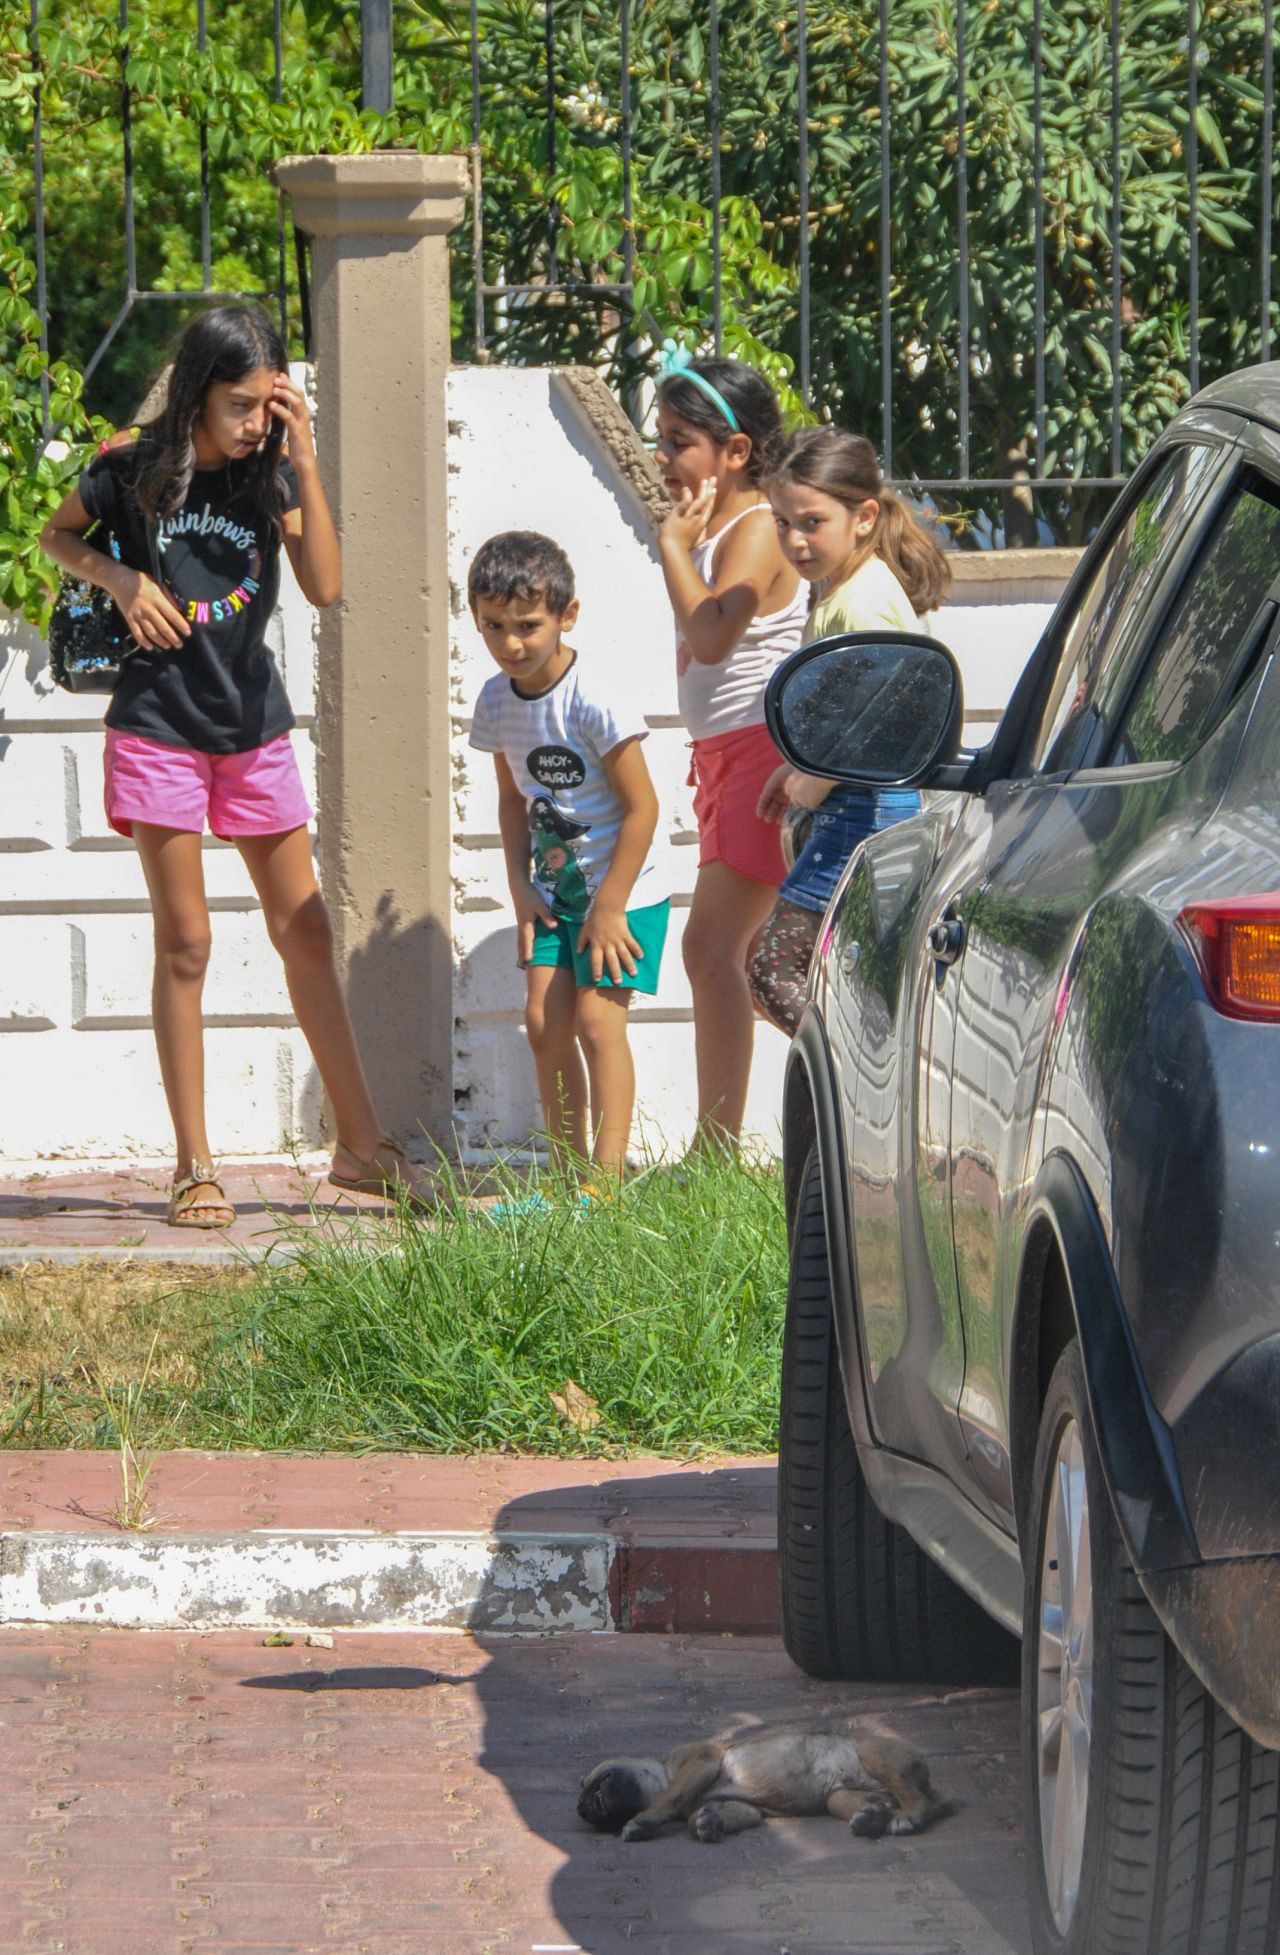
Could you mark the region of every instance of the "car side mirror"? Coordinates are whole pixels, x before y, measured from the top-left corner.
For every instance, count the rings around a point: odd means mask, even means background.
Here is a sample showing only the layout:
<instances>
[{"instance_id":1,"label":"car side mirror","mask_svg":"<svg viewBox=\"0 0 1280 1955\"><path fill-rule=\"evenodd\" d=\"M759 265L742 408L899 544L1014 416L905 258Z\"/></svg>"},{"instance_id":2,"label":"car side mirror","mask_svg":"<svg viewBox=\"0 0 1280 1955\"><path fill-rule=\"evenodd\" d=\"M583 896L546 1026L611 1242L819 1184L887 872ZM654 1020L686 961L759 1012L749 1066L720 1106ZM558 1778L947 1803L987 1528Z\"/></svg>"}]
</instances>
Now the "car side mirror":
<instances>
[{"instance_id":1,"label":"car side mirror","mask_svg":"<svg viewBox=\"0 0 1280 1955\"><path fill-rule=\"evenodd\" d=\"M938 766L956 757L964 703L959 669L951 652L936 640L920 635L875 631L837 634L802 647L773 671L765 695L766 722L776 745L788 761L804 772L873 787L910 787L924 782Z\"/></svg>"}]
</instances>

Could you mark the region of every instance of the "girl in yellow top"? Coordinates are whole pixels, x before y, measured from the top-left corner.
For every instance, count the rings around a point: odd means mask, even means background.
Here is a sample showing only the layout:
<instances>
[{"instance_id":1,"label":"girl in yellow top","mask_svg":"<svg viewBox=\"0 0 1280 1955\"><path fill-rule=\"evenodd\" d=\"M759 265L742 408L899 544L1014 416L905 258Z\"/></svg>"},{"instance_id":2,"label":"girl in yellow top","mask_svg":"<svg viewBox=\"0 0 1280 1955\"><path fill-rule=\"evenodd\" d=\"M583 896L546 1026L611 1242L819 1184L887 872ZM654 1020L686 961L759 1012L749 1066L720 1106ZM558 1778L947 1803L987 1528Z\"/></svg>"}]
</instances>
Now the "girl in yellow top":
<instances>
[{"instance_id":1,"label":"girl in yellow top","mask_svg":"<svg viewBox=\"0 0 1280 1955\"><path fill-rule=\"evenodd\" d=\"M812 599L804 643L847 630L920 631L920 614L935 609L951 578L945 556L917 518L881 481L874 451L867 439L831 428L806 428L793 435L779 454L766 485L783 554L810 587ZM811 833L787 877L757 945L750 972L751 995L761 1013L790 1036L795 1031L803 1004L808 969L820 922L851 853L865 837L918 811L921 797L913 790L869 790L800 773L785 763L773 771L760 796L759 815L778 822L795 805L814 811Z\"/></svg>"}]
</instances>

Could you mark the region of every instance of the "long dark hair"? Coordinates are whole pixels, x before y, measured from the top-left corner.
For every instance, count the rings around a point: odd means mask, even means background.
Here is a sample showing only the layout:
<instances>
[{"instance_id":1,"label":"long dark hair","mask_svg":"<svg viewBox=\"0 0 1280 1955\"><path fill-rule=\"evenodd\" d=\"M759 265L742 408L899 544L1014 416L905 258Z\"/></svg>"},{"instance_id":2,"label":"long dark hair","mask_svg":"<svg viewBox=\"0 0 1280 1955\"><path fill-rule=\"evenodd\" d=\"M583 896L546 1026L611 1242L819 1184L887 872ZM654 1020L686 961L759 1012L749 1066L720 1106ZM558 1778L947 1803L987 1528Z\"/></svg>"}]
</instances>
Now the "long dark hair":
<instances>
[{"instance_id":1,"label":"long dark hair","mask_svg":"<svg viewBox=\"0 0 1280 1955\"><path fill-rule=\"evenodd\" d=\"M144 427L136 494L144 513L154 521L176 512L185 503L196 464L193 428L212 385L237 381L263 367L275 372L287 371L287 349L281 336L266 314L251 305L229 305L209 308L196 315L184 329L174 351L165 401L158 417ZM277 472L284 428L274 415L262 447L239 465L238 485L249 499L278 523L283 497Z\"/></svg>"},{"instance_id":2,"label":"long dark hair","mask_svg":"<svg viewBox=\"0 0 1280 1955\"><path fill-rule=\"evenodd\" d=\"M878 555L895 574L917 613L934 611L951 581L951 569L944 552L906 503L883 484L874 448L867 438L828 426L810 426L794 432L774 458L766 487L789 484L816 489L854 510L872 498L879 503L879 517L856 564Z\"/></svg>"},{"instance_id":3,"label":"long dark hair","mask_svg":"<svg viewBox=\"0 0 1280 1955\"><path fill-rule=\"evenodd\" d=\"M748 436L752 444L746 472L749 481L759 486L767 475L770 458L782 434L781 410L771 385L757 370L742 362L720 358L691 360L689 370L703 377L724 399L734 414L736 431L710 397L678 371L659 381L660 401L682 419L710 435L718 447L726 446L735 431Z\"/></svg>"}]
</instances>

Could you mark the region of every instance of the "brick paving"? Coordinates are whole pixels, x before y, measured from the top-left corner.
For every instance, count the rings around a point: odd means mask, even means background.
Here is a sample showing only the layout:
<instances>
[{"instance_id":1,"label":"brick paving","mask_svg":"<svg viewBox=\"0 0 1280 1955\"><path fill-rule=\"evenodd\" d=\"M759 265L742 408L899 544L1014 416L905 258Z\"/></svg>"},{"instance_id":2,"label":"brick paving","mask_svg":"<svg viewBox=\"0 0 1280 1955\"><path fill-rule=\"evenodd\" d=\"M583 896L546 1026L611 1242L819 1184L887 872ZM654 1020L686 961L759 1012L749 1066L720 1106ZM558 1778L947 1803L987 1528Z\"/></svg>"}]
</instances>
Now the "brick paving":
<instances>
[{"instance_id":1,"label":"brick paving","mask_svg":"<svg viewBox=\"0 0 1280 1955\"><path fill-rule=\"evenodd\" d=\"M221 1162L224 1188L238 1211L234 1226L224 1231L176 1230L164 1222L171 1168L163 1162L113 1167L91 1165L67 1171L60 1164L32 1173L0 1175L0 1251L61 1255L69 1251L179 1260L224 1257L233 1244L238 1254L264 1254L302 1229L375 1221L386 1212L382 1198L351 1195L327 1185L328 1154L313 1154L294 1161L249 1160Z\"/></svg>"},{"instance_id":2,"label":"brick paving","mask_svg":"<svg viewBox=\"0 0 1280 1955\"><path fill-rule=\"evenodd\" d=\"M379 1532L492 1529L555 1533L600 1532L643 1542L734 1542L772 1548L775 1537L776 1478L772 1458L711 1459L695 1463L645 1458L625 1461L419 1455L302 1456L251 1452L215 1453L185 1451L150 1455L146 1490L155 1532L222 1533L271 1528L371 1529ZM120 1459L113 1451L22 1451L0 1449L0 1530L116 1531L111 1511L119 1503Z\"/></svg>"},{"instance_id":3,"label":"brick paving","mask_svg":"<svg viewBox=\"0 0 1280 1955\"><path fill-rule=\"evenodd\" d=\"M333 1650L264 1646L260 1636L19 1629L0 1629L0 1955L531 1955L787 1955L1026 1955L1013 1693L819 1685L800 1677L771 1638L665 1636L479 1640L464 1636L336 1633ZM938 1785L964 1802L957 1815L914 1841L855 1842L837 1820L778 1822L711 1848L674 1829L654 1844L627 1846L582 1827L573 1808L579 1774L615 1748L660 1751L690 1735L849 1704L928 1751Z\"/></svg>"}]
</instances>

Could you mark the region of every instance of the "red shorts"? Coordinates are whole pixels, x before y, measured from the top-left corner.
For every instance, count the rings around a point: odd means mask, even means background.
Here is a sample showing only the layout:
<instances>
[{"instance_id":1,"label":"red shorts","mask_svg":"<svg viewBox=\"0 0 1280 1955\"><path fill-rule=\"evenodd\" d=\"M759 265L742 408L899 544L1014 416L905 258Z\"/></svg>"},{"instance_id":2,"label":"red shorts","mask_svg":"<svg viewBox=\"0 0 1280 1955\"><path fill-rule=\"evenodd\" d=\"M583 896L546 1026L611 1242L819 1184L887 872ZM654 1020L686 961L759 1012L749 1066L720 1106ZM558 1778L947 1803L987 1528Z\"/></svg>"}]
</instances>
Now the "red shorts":
<instances>
[{"instance_id":1,"label":"red shorts","mask_svg":"<svg viewBox=\"0 0 1280 1955\"><path fill-rule=\"evenodd\" d=\"M235 754L207 754L107 728L104 756L106 817L112 829L130 837L134 821L202 834L206 824L220 840L281 833L307 825L313 813L301 780L290 736L285 734L259 748Z\"/></svg>"},{"instance_id":2,"label":"red shorts","mask_svg":"<svg viewBox=\"0 0 1280 1955\"><path fill-rule=\"evenodd\" d=\"M699 829L699 867L722 861L738 873L776 888L786 876L778 823L760 819L755 810L765 783L782 758L763 725L693 741L694 809Z\"/></svg>"}]
</instances>

